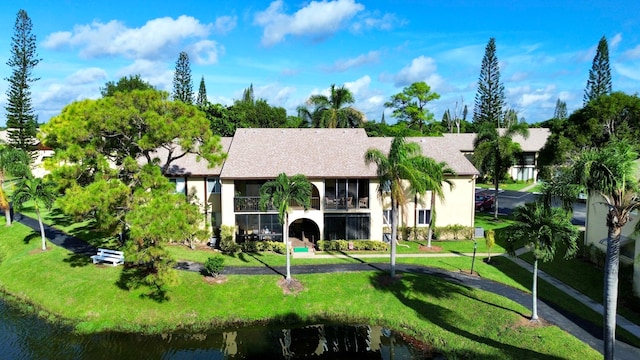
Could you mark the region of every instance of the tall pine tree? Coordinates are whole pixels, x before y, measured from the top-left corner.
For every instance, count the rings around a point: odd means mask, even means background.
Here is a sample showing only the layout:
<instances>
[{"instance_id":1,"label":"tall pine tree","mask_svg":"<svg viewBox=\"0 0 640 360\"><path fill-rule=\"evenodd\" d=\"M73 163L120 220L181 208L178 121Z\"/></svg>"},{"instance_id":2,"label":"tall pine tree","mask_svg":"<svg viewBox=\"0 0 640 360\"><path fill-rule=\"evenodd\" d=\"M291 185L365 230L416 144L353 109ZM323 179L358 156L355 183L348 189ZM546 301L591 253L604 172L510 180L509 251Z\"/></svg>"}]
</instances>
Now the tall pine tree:
<instances>
[{"instance_id":1,"label":"tall pine tree","mask_svg":"<svg viewBox=\"0 0 640 360\"><path fill-rule=\"evenodd\" d=\"M591 70L589 72L589 78L585 90L583 102L584 105L597 98L602 95L610 94L612 90L612 84L610 67L609 62L609 54L607 41L605 35L599 41L595 57L594 57Z\"/></svg>"},{"instance_id":2,"label":"tall pine tree","mask_svg":"<svg viewBox=\"0 0 640 360\"><path fill-rule=\"evenodd\" d=\"M21 149L32 154L35 150L36 139L37 119L33 109L31 95L30 84L39 79L32 76L33 68L40 62L36 49L36 37L32 33L32 23L26 11L21 9L17 14L9 59L6 64L12 68L12 73L10 77L5 79L10 83L7 90L7 103L6 107L7 119L6 124L9 129L9 142L13 147Z\"/></svg>"},{"instance_id":3,"label":"tall pine tree","mask_svg":"<svg viewBox=\"0 0 640 360\"><path fill-rule=\"evenodd\" d=\"M176 63L173 82L173 91L172 96L174 100L182 101L184 103L193 104L193 85L191 77L191 72L188 53L181 51L179 57Z\"/></svg>"},{"instance_id":4,"label":"tall pine tree","mask_svg":"<svg viewBox=\"0 0 640 360\"><path fill-rule=\"evenodd\" d=\"M473 121L477 128L486 123L491 123L498 128L503 125L501 119L504 112L505 100L504 91L504 87L500 80L500 76L498 60L496 54L495 38L490 38L485 50L485 54L483 58L478 84L478 89L475 98Z\"/></svg>"},{"instance_id":5,"label":"tall pine tree","mask_svg":"<svg viewBox=\"0 0 640 360\"><path fill-rule=\"evenodd\" d=\"M205 80L204 82L204 77L202 77L200 82L198 94L196 100L196 105L199 106L203 106L207 104L208 102L206 91Z\"/></svg>"}]
</instances>

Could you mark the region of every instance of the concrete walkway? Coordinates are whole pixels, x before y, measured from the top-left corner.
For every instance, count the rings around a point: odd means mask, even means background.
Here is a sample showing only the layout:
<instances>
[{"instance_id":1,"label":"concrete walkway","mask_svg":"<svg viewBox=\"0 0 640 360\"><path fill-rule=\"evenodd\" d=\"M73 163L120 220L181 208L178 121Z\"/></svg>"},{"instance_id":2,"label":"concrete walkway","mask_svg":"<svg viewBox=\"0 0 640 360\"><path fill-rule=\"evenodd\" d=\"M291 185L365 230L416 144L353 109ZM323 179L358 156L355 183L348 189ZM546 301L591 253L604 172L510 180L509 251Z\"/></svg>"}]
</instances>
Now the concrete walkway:
<instances>
[{"instance_id":1,"label":"concrete walkway","mask_svg":"<svg viewBox=\"0 0 640 360\"><path fill-rule=\"evenodd\" d=\"M491 292L508 298L530 309L532 295L506 285L475 276L417 265L397 264L396 271L435 276L466 286ZM540 317L556 325L602 353L603 345L601 328L578 318L574 315L556 308L538 299L538 311ZM345 264L315 265L302 265L292 266L292 272L296 274L304 274L361 271L389 271L389 263L369 263L362 261L358 263ZM97 249L82 240L45 225L45 234L51 242L74 253L88 256L95 253ZM603 309L601 305L540 270L538 276L602 315ZM284 275L287 270L283 267L270 267L266 263L264 267L226 267L222 274L263 275ZM616 345L616 359L640 360L640 349L618 341ZM294 258L301 257L327 258L346 257L355 259L374 258L389 259L388 254L328 255L313 255L313 253L294 253ZM617 324L640 339L640 327L618 315ZM459 254L451 253L443 254L429 253L427 254L398 254L398 257L439 257L472 256L472 254ZM39 232L39 226L37 220L16 213L15 220ZM203 268L202 264L184 261L178 263L177 269L182 270L200 272ZM517 258L507 257L527 270L532 271L531 265ZM489 254L476 253L476 257L482 258ZM518 253L524 253L526 249L519 249ZM492 256L504 256L504 254L492 254Z\"/></svg>"}]
</instances>

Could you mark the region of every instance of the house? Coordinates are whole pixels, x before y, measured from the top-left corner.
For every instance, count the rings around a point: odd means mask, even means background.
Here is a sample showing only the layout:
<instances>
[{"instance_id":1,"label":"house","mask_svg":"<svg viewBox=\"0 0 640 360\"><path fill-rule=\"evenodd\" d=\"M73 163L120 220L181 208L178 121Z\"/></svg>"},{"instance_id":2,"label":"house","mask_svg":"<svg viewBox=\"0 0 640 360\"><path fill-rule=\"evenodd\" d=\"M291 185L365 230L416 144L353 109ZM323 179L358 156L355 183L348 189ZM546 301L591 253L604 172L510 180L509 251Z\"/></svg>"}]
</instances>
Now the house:
<instances>
[{"instance_id":1,"label":"house","mask_svg":"<svg viewBox=\"0 0 640 360\"><path fill-rule=\"evenodd\" d=\"M605 200L600 196L593 193L587 198L585 236L584 240L586 245L592 245L606 253L608 230L606 222L607 206L604 204ZM633 234L635 226L640 220L638 217L638 210L632 213L631 219L622 229L620 255L620 263L629 265L633 264L633 290L635 295L640 296L640 262L634 261L640 254L640 238L638 234Z\"/></svg>"},{"instance_id":2,"label":"house","mask_svg":"<svg viewBox=\"0 0 640 360\"><path fill-rule=\"evenodd\" d=\"M168 175L176 185L176 191L195 196L214 225L230 225L236 227L236 241L255 240L271 240L282 241L282 228L279 224L276 210L261 211L258 205L260 186L283 172L289 175L304 174L313 185L311 207L308 211L294 205L290 217L289 236L314 242L318 240L355 239L382 240L390 207L387 199L379 199L376 165L365 166L364 155L369 148L377 148L387 154L393 139L368 137L364 129L270 129L238 129L233 137L220 139L228 157L221 166L209 169L204 161L196 162L195 155L189 155L173 162ZM475 182L478 172L458 148L451 147L447 139L442 137L407 138L420 145L423 153L439 162L445 162L456 172L448 178L454 185L454 189L444 184L445 201L436 200L437 211L436 226L459 224L470 227L474 226L474 196ZM430 192L401 210L401 224L406 226L427 227L431 214Z\"/></svg>"},{"instance_id":3,"label":"house","mask_svg":"<svg viewBox=\"0 0 640 360\"><path fill-rule=\"evenodd\" d=\"M36 177L44 177L48 172L44 168L43 160L54 155L54 149L44 146L42 143L38 142L36 148L35 156L31 165L32 174ZM0 144L9 144L9 130L0 130Z\"/></svg>"},{"instance_id":4,"label":"house","mask_svg":"<svg viewBox=\"0 0 640 360\"><path fill-rule=\"evenodd\" d=\"M519 162L508 171L513 180L524 180L522 181L537 180L538 175L537 168L537 161L538 155L550 135L550 130L546 128L529 128L529 136L525 138L518 134L511 139L521 145L522 155ZM476 137L476 133L464 133L458 134L452 133L448 133L443 135L450 142L452 146L456 147L470 159L474 150L473 144ZM504 133L504 129L500 129L500 133Z\"/></svg>"}]
</instances>

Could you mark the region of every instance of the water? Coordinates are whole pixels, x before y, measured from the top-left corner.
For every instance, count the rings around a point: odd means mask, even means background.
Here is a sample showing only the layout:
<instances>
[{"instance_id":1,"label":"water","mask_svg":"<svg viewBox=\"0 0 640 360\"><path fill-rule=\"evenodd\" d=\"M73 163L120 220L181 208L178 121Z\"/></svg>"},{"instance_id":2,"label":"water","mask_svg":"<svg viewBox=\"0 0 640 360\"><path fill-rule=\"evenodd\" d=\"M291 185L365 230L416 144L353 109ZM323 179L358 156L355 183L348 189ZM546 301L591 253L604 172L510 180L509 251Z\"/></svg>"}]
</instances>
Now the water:
<instances>
[{"instance_id":1,"label":"water","mask_svg":"<svg viewBox=\"0 0 640 360\"><path fill-rule=\"evenodd\" d=\"M355 325L311 325L288 329L280 327L250 327L225 331L190 333L176 333L156 335L144 335L112 332L89 335L75 335L67 328L50 324L30 314L26 314L0 301L0 360L23 359L214 359L298 359L302 358L319 359L420 359L424 358L397 334L377 326Z\"/></svg>"}]
</instances>

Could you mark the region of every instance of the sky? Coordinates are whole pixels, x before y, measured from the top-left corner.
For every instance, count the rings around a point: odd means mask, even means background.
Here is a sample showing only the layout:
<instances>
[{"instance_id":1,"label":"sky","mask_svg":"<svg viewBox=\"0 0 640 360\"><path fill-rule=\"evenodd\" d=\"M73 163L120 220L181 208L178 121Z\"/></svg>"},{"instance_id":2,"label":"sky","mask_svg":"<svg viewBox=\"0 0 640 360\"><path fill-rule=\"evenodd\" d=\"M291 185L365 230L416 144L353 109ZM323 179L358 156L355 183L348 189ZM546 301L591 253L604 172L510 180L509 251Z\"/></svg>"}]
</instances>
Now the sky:
<instances>
[{"instance_id":1,"label":"sky","mask_svg":"<svg viewBox=\"0 0 640 360\"><path fill-rule=\"evenodd\" d=\"M552 118L557 99L566 101L569 113L581 107L586 83L598 42L603 35L608 39L613 90L636 94L640 85L640 1L577 0L535 1L407 0L385 1L341 0L325 1L136 1L13 0L0 2L0 127L6 123L6 94L11 68L7 65L16 16L24 8L32 22L40 61L32 74L40 79L32 84L32 102L40 123L46 122L73 101L99 98L101 87L122 77L137 74L157 88L170 92L176 62L181 51L188 52L195 94L202 77L205 81L209 102L231 105L251 83L256 97L285 108L290 115L313 94L327 94L330 85L345 86L355 95L354 107L365 113L367 119L379 121L384 111L387 123L394 123L390 110L383 104L413 82L424 81L441 97L427 107L439 121L445 110L461 113L462 105L468 105L471 119L482 59L487 42L495 37L501 77L505 89L506 103L530 124Z\"/></svg>"}]
</instances>

